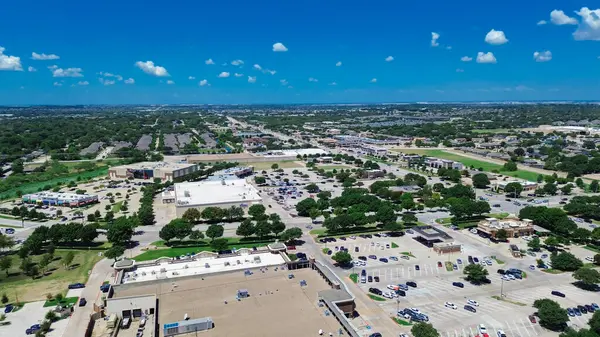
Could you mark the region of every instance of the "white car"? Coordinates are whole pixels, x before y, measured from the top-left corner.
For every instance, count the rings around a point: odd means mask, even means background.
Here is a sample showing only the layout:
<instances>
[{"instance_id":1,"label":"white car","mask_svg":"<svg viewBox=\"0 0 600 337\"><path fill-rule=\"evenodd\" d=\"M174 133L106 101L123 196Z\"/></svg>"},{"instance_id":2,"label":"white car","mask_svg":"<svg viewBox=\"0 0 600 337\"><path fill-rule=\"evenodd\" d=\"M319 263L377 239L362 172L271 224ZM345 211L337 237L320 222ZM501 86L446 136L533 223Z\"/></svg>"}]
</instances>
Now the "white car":
<instances>
[{"instance_id":1,"label":"white car","mask_svg":"<svg viewBox=\"0 0 600 337\"><path fill-rule=\"evenodd\" d=\"M497 336L500 337L506 337L506 335L504 331L500 329L498 329L497 332Z\"/></svg>"},{"instance_id":2,"label":"white car","mask_svg":"<svg viewBox=\"0 0 600 337\"><path fill-rule=\"evenodd\" d=\"M420 309L414 308L410 308L412 311L418 314L422 313L418 310Z\"/></svg>"},{"instance_id":3,"label":"white car","mask_svg":"<svg viewBox=\"0 0 600 337\"><path fill-rule=\"evenodd\" d=\"M392 297L393 299L393 295L389 292L384 292L383 295L383 297L391 299Z\"/></svg>"},{"instance_id":4,"label":"white car","mask_svg":"<svg viewBox=\"0 0 600 337\"><path fill-rule=\"evenodd\" d=\"M387 285L387 287L386 285L387 289L391 290L395 290L396 287L397 289L397 286L393 285Z\"/></svg>"},{"instance_id":5,"label":"white car","mask_svg":"<svg viewBox=\"0 0 600 337\"><path fill-rule=\"evenodd\" d=\"M484 324L480 324L478 328L480 333L481 335L482 333L482 335L487 333L487 330Z\"/></svg>"},{"instance_id":6,"label":"white car","mask_svg":"<svg viewBox=\"0 0 600 337\"><path fill-rule=\"evenodd\" d=\"M399 337L410 337L406 334L399 334Z\"/></svg>"},{"instance_id":7,"label":"white car","mask_svg":"<svg viewBox=\"0 0 600 337\"><path fill-rule=\"evenodd\" d=\"M472 234L477 234L478 233L476 229L473 229L469 230Z\"/></svg>"},{"instance_id":8,"label":"white car","mask_svg":"<svg viewBox=\"0 0 600 337\"><path fill-rule=\"evenodd\" d=\"M467 302L469 305L477 307L479 306L478 302L470 299L468 299Z\"/></svg>"},{"instance_id":9,"label":"white car","mask_svg":"<svg viewBox=\"0 0 600 337\"><path fill-rule=\"evenodd\" d=\"M595 261L594 260L591 256L589 256L584 259L591 262Z\"/></svg>"},{"instance_id":10,"label":"white car","mask_svg":"<svg viewBox=\"0 0 600 337\"><path fill-rule=\"evenodd\" d=\"M505 281L509 281L511 280L508 275L503 275L501 279Z\"/></svg>"},{"instance_id":11,"label":"white car","mask_svg":"<svg viewBox=\"0 0 600 337\"><path fill-rule=\"evenodd\" d=\"M454 303L450 302L445 302L445 307L453 309L455 309L456 311L457 307Z\"/></svg>"},{"instance_id":12,"label":"white car","mask_svg":"<svg viewBox=\"0 0 600 337\"><path fill-rule=\"evenodd\" d=\"M513 275L509 274L505 276L507 276L510 280L515 280L516 279Z\"/></svg>"}]
</instances>

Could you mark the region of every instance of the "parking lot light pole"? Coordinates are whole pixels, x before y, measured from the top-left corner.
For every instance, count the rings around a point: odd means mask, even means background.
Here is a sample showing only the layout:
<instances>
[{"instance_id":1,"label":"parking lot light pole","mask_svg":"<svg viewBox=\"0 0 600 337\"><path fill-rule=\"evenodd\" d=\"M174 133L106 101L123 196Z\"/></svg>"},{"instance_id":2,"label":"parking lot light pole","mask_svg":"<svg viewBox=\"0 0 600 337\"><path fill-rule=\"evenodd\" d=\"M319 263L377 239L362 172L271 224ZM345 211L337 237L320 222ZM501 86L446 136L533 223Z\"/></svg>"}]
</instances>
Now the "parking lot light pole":
<instances>
[{"instance_id":1,"label":"parking lot light pole","mask_svg":"<svg viewBox=\"0 0 600 337\"><path fill-rule=\"evenodd\" d=\"M503 298L504 297L503 290L504 279L502 277L501 282L501 296L499 297Z\"/></svg>"}]
</instances>

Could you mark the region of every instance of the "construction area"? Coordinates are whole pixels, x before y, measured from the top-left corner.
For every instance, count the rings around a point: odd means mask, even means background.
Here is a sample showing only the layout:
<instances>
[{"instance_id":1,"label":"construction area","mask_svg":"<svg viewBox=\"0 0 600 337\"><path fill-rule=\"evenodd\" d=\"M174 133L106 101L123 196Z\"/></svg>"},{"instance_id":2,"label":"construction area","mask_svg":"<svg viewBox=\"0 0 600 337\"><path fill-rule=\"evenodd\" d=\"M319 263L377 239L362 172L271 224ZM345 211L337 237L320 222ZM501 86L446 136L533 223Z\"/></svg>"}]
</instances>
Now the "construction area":
<instances>
[{"instance_id":1,"label":"construction area","mask_svg":"<svg viewBox=\"0 0 600 337\"><path fill-rule=\"evenodd\" d=\"M319 303L318 292L331 288L319 274L310 269L289 270L279 267L264 267L264 268L220 274L213 274L199 277L120 285L114 288L114 295L111 300L117 300L121 298L127 302L137 297L156 296L158 321L160 336L164 336L167 327L203 318L210 318L214 323L214 327L201 332L205 337L228 336L305 336L318 335L320 330L326 335L332 333L337 336L341 326L334 316L326 307ZM195 336L193 332L177 336ZM112 306L109 300L108 309Z\"/></svg>"}]
</instances>

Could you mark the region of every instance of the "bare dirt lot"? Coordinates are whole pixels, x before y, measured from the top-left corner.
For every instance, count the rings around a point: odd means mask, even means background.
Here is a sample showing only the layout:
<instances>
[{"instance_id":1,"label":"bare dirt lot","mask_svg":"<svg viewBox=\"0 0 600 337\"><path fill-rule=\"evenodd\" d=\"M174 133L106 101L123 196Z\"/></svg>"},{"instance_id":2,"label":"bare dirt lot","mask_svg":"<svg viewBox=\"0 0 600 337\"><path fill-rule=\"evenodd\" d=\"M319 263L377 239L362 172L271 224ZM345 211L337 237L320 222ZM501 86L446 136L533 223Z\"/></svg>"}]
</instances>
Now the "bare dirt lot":
<instances>
[{"instance_id":1,"label":"bare dirt lot","mask_svg":"<svg viewBox=\"0 0 600 337\"><path fill-rule=\"evenodd\" d=\"M218 275L188 280L168 282L157 285L140 286L119 292L118 297L156 293L159 299L159 325L183 320L185 313L191 318L211 317L215 325L214 329L201 333L205 336L211 337L252 335L253 336L302 336L317 335L319 329L337 334L340 325L332 315L325 316L326 307L318 307L318 291L331 289L317 273L309 269L292 271L296 278L288 279L289 271L270 269L264 273L257 271L252 276L244 276L243 272ZM251 297L236 301L236 294L239 289L247 289ZM301 287L299 280L307 280L307 287Z\"/></svg>"}]
</instances>

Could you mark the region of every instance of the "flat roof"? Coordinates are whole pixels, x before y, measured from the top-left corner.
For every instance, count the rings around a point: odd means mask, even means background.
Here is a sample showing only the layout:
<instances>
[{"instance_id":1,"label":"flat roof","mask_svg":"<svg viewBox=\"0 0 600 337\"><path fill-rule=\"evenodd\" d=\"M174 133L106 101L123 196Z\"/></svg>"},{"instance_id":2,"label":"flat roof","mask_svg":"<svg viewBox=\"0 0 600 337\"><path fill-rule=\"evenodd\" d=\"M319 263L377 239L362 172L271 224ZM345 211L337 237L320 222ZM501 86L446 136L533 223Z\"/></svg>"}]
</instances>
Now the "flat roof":
<instances>
[{"instance_id":1,"label":"flat roof","mask_svg":"<svg viewBox=\"0 0 600 337\"><path fill-rule=\"evenodd\" d=\"M243 203L261 201L262 199L258 192L258 190L244 179L229 179L227 180L190 182L179 183L175 184L175 197L177 206L185 206L204 205L226 203Z\"/></svg>"},{"instance_id":2,"label":"flat roof","mask_svg":"<svg viewBox=\"0 0 600 337\"><path fill-rule=\"evenodd\" d=\"M419 234L424 238L429 240L438 238L436 239L448 240L453 238L448 234L440 229L430 226L419 226L417 227L413 227L412 230L413 230Z\"/></svg>"},{"instance_id":3,"label":"flat roof","mask_svg":"<svg viewBox=\"0 0 600 337\"><path fill-rule=\"evenodd\" d=\"M259 253L253 254L243 253L239 256L217 257L199 257L160 263L155 265L143 266L138 265L136 270L124 273L122 284L152 281L166 279L172 279L180 277L196 275L207 275L222 272L241 270L271 266L283 265L285 262L281 255L276 254L270 253ZM205 267L207 263L210 267Z\"/></svg>"},{"instance_id":4,"label":"flat roof","mask_svg":"<svg viewBox=\"0 0 600 337\"><path fill-rule=\"evenodd\" d=\"M23 195L22 198L48 198L66 200L79 200L89 198L97 197L97 195L84 194L68 193L44 191L28 194Z\"/></svg>"},{"instance_id":5,"label":"flat roof","mask_svg":"<svg viewBox=\"0 0 600 337\"><path fill-rule=\"evenodd\" d=\"M195 166L195 164L189 163L160 162L139 162L130 164L111 167L110 169L136 169L141 170L170 169L175 170Z\"/></svg>"}]
</instances>

